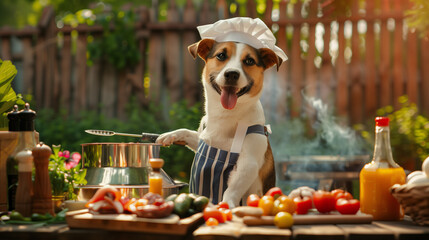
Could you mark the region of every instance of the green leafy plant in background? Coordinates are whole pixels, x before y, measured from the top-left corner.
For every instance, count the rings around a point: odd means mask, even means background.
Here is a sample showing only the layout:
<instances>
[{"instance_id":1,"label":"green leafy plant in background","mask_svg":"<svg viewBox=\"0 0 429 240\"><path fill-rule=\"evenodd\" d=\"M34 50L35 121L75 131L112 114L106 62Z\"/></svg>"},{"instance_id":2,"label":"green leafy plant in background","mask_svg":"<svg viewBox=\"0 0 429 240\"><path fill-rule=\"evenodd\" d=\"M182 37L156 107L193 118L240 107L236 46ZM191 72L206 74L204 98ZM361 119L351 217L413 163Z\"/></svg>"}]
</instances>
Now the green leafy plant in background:
<instances>
[{"instance_id":1,"label":"green leafy plant in background","mask_svg":"<svg viewBox=\"0 0 429 240\"><path fill-rule=\"evenodd\" d=\"M420 32L421 36L427 36L425 35L429 33L429 1L425 0L411 0L409 1L413 2L413 7L405 12L406 17L407 17L406 21L409 27L417 29Z\"/></svg>"},{"instance_id":2,"label":"green leafy plant in background","mask_svg":"<svg viewBox=\"0 0 429 240\"><path fill-rule=\"evenodd\" d=\"M140 61L140 52L137 45L137 40L134 25L136 21L136 17L133 11L112 10L111 12L97 15L95 22L101 24L103 27L103 33L101 37L95 39L91 37L88 38L89 42L88 47L88 65L92 65L95 61L105 59L117 69L122 70L126 68L135 66Z\"/></svg>"},{"instance_id":3,"label":"green leafy plant in background","mask_svg":"<svg viewBox=\"0 0 429 240\"><path fill-rule=\"evenodd\" d=\"M0 129L6 130L8 125L7 117L7 113L12 109L13 105L17 104L21 106L25 104L20 94L16 94L12 87L12 82L17 73L16 67L9 61L2 61L0 58L0 115L1 113L0 120Z\"/></svg>"},{"instance_id":4,"label":"green leafy plant in background","mask_svg":"<svg viewBox=\"0 0 429 240\"><path fill-rule=\"evenodd\" d=\"M399 109L395 111L392 106L387 106L377 110L377 116L388 116L390 120L390 136L392 152L395 161L408 170L421 169L421 164L429 155L429 119L419 113L418 109L415 103L410 102L407 96L401 96L398 100L401 105ZM370 124L367 124L367 129L372 129L370 130L361 131L362 136L374 147L374 133L375 125L373 119Z\"/></svg>"},{"instance_id":5,"label":"green leafy plant in background","mask_svg":"<svg viewBox=\"0 0 429 240\"><path fill-rule=\"evenodd\" d=\"M53 152L50 157L49 166L49 174L52 188L52 192L53 196L61 196L65 195L66 199L75 200L77 199L75 188L79 185L85 185L86 183L85 174L86 176L86 169L82 169L81 158L80 153L76 152L70 154L68 150L59 151L62 150L60 145L53 145L52 148Z\"/></svg>"}]
</instances>

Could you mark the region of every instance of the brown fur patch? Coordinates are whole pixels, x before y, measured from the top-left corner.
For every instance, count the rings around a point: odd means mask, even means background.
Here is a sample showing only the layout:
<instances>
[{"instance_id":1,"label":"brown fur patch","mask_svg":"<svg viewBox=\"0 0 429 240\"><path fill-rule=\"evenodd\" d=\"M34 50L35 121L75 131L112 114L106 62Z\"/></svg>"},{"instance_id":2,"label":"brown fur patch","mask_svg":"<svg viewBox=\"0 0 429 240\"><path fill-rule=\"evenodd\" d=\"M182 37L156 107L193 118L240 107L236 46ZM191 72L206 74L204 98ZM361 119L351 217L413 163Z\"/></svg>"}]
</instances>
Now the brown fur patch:
<instances>
[{"instance_id":1,"label":"brown fur patch","mask_svg":"<svg viewBox=\"0 0 429 240\"><path fill-rule=\"evenodd\" d=\"M275 168L273 155L271 147L267 137L268 145L267 150L265 154L264 163L262 167L259 172L259 176L262 181L263 188L263 192L264 194L271 188L275 186L276 182Z\"/></svg>"},{"instance_id":2,"label":"brown fur patch","mask_svg":"<svg viewBox=\"0 0 429 240\"><path fill-rule=\"evenodd\" d=\"M253 85L249 93L250 96L256 96L261 91L263 87L264 73L265 68L263 67L264 63L262 62L261 61L261 57L256 49L247 45L243 48L240 58L242 62L243 70L247 76L247 77L252 79L253 81ZM244 64L244 61L249 57L255 60L256 64L251 66Z\"/></svg>"},{"instance_id":3,"label":"brown fur patch","mask_svg":"<svg viewBox=\"0 0 429 240\"><path fill-rule=\"evenodd\" d=\"M236 52L236 46L234 43L230 42L227 42L223 43L219 43L215 44L209 55L207 57L206 62L205 69L210 69L210 71L204 71L206 81L210 82L210 79L209 74L214 73L219 73L224 67L227 63L231 56L232 56L237 53ZM215 56L222 52L226 54L227 58L223 61L218 60Z\"/></svg>"},{"instance_id":4,"label":"brown fur patch","mask_svg":"<svg viewBox=\"0 0 429 240\"><path fill-rule=\"evenodd\" d=\"M277 65L277 70L278 70L282 62L282 59L277 56L271 49L265 48L261 48L260 50L259 48L259 53L266 69L267 69L275 64Z\"/></svg>"}]
</instances>

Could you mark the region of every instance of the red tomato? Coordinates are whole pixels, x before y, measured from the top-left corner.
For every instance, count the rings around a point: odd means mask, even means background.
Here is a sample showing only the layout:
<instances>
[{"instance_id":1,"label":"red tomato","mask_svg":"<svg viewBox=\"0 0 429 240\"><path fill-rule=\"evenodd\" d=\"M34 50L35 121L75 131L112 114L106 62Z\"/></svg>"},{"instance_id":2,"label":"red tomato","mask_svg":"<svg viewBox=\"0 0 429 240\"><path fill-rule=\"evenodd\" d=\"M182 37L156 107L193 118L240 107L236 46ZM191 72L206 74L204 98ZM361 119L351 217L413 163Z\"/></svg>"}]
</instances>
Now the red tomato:
<instances>
[{"instance_id":1,"label":"red tomato","mask_svg":"<svg viewBox=\"0 0 429 240\"><path fill-rule=\"evenodd\" d=\"M355 199L341 199L341 198L336 201L336 210L342 214L356 214L360 208L360 204L359 200Z\"/></svg>"},{"instance_id":2,"label":"red tomato","mask_svg":"<svg viewBox=\"0 0 429 240\"><path fill-rule=\"evenodd\" d=\"M219 223L217 219L213 218L210 218L206 220L206 225L209 226L217 226Z\"/></svg>"},{"instance_id":3,"label":"red tomato","mask_svg":"<svg viewBox=\"0 0 429 240\"><path fill-rule=\"evenodd\" d=\"M353 195L348 192L341 189L334 189L336 190L332 190L331 193L335 196L333 197L337 200L341 198L349 199L353 199Z\"/></svg>"},{"instance_id":4,"label":"red tomato","mask_svg":"<svg viewBox=\"0 0 429 240\"><path fill-rule=\"evenodd\" d=\"M210 218L214 218L220 223L224 223L226 220L226 215L219 210L219 209L212 207L206 207L203 212L203 216L205 221L206 221Z\"/></svg>"},{"instance_id":5,"label":"red tomato","mask_svg":"<svg viewBox=\"0 0 429 240\"><path fill-rule=\"evenodd\" d=\"M313 201L316 209L321 213L327 213L336 209L335 208L336 201L334 197L330 192L326 191L319 190L313 193Z\"/></svg>"},{"instance_id":6,"label":"red tomato","mask_svg":"<svg viewBox=\"0 0 429 240\"><path fill-rule=\"evenodd\" d=\"M270 189L269 189L265 195L266 196L272 196L275 200L278 197L283 195L282 190L278 187L274 187Z\"/></svg>"},{"instance_id":7,"label":"red tomato","mask_svg":"<svg viewBox=\"0 0 429 240\"><path fill-rule=\"evenodd\" d=\"M232 213L233 212L229 209L224 208L220 208L218 209L226 215L226 221L231 221L233 216Z\"/></svg>"},{"instance_id":8,"label":"red tomato","mask_svg":"<svg viewBox=\"0 0 429 240\"><path fill-rule=\"evenodd\" d=\"M218 209L222 208L227 209L229 209L229 204L226 202L219 202L217 206Z\"/></svg>"},{"instance_id":9,"label":"red tomato","mask_svg":"<svg viewBox=\"0 0 429 240\"><path fill-rule=\"evenodd\" d=\"M309 197L297 197L293 199L297 207L296 212L298 214L307 214L309 209L313 208L312 207L312 199Z\"/></svg>"},{"instance_id":10,"label":"red tomato","mask_svg":"<svg viewBox=\"0 0 429 240\"><path fill-rule=\"evenodd\" d=\"M260 198L257 194L250 194L247 198L247 203L246 201L247 206L258 207L258 205Z\"/></svg>"}]
</instances>

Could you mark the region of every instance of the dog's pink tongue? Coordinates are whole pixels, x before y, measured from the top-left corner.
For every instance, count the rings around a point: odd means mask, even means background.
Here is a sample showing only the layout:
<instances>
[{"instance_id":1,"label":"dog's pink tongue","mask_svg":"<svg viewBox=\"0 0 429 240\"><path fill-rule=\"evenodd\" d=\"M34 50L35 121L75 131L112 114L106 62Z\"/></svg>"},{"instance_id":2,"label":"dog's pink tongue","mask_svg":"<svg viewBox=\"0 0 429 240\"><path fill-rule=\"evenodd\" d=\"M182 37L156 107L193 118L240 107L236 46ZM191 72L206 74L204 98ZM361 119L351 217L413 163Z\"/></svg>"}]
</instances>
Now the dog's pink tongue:
<instances>
[{"instance_id":1,"label":"dog's pink tongue","mask_svg":"<svg viewBox=\"0 0 429 240\"><path fill-rule=\"evenodd\" d=\"M230 110L234 108L236 104L237 100L236 89L235 87L224 87L222 88L221 97L221 103L224 108Z\"/></svg>"}]
</instances>

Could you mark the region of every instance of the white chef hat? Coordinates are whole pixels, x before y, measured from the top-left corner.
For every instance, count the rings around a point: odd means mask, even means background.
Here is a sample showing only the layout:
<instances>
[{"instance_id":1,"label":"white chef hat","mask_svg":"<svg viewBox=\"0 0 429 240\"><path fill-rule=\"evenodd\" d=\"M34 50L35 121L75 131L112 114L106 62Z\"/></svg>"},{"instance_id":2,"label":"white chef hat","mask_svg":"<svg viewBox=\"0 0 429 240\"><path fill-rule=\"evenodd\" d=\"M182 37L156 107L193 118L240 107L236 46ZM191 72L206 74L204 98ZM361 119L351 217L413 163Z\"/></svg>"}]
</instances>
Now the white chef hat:
<instances>
[{"instance_id":1,"label":"white chef hat","mask_svg":"<svg viewBox=\"0 0 429 240\"><path fill-rule=\"evenodd\" d=\"M245 43L257 49L262 48L268 48L275 52L284 62L288 59L283 50L275 45L276 39L271 31L261 19L257 18L253 19L248 17L238 17L218 21L212 24L203 25L197 27L198 30L202 39L212 39L218 42L226 42L231 41Z\"/></svg>"}]
</instances>

